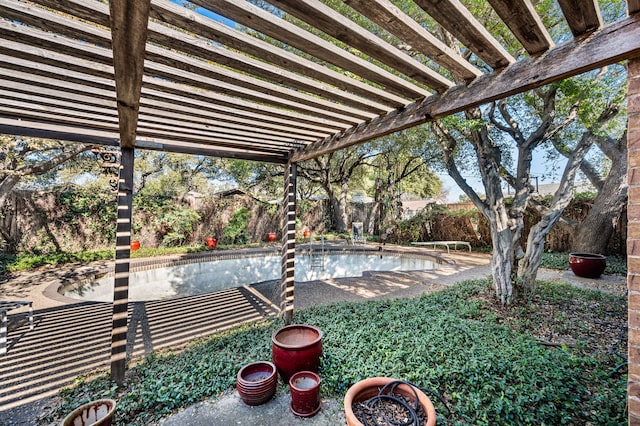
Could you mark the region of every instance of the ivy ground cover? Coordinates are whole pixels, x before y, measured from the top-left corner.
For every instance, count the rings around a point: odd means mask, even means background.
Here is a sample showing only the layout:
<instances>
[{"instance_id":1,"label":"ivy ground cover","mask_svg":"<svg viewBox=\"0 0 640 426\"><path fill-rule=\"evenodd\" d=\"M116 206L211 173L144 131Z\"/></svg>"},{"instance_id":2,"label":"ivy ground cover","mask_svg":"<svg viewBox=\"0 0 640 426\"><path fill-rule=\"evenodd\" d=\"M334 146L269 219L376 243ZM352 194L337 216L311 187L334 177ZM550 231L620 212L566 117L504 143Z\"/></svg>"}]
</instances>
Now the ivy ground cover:
<instances>
[{"instance_id":1,"label":"ivy ground cover","mask_svg":"<svg viewBox=\"0 0 640 426\"><path fill-rule=\"evenodd\" d=\"M408 380L427 390L436 408L439 425L495 425L626 424L626 298L576 289L558 283L540 283L536 295L529 300L505 309L495 304L489 282L478 280L461 283L444 291L411 299L357 303L342 303L297 311L295 321L315 325L324 331L324 349L320 374L323 379L323 395L341 400L349 387L358 380L373 376L386 376ZM76 386L62 392L63 398L49 418L58 418L82 402L100 397L112 397L118 400L116 424L146 424L203 399L214 398L234 390L236 372L246 363L271 358L270 335L283 324L276 319L232 330L195 343L182 351L154 354L129 369L126 386L118 390L111 385L106 374L90 380L79 378Z\"/></svg>"}]
</instances>

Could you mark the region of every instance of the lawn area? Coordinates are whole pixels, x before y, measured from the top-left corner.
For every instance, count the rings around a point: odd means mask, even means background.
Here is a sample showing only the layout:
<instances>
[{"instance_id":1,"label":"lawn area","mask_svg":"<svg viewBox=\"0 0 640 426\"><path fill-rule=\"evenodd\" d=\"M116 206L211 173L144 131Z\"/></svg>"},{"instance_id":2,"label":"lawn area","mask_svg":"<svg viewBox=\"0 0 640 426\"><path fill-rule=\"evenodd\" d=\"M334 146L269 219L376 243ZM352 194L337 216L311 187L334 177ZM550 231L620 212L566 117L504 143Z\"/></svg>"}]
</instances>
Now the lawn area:
<instances>
[{"instance_id":1,"label":"lawn area","mask_svg":"<svg viewBox=\"0 0 640 426\"><path fill-rule=\"evenodd\" d=\"M427 389L438 412L438 425L469 424L548 424L626 424L626 334L627 298L575 289L567 285L541 282L536 295L529 301L503 310L495 304L490 284L482 279L462 283L440 292L411 299L357 303L342 303L296 311L296 322L315 325L324 331L324 352L321 362L322 394L341 400L349 386L361 379L374 376L387 376L405 379ZM247 362L271 359L270 335L284 324L275 319L232 330L192 344L184 351L155 354L130 369L124 389L116 390L105 375L90 379L78 379L75 387L62 392L63 399L50 418L59 417L81 403L100 397L114 397L119 401L115 424L124 425L145 424L201 400L234 391L236 372Z\"/></svg>"}]
</instances>

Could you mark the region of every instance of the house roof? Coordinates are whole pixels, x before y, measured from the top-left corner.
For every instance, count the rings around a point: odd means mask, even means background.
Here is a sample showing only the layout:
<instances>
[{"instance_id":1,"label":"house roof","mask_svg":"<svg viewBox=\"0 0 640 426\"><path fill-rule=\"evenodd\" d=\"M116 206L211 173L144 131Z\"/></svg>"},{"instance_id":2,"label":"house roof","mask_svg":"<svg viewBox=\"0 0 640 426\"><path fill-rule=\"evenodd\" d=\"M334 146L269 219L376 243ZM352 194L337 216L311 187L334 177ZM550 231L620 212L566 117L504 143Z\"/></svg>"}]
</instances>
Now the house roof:
<instances>
[{"instance_id":1,"label":"house roof","mask_svg":"<svg viewBox=\"0 0 640 426\"><path fill-rule=\"evenodd\" d=\"M107 4L97 0L2 0L0 8L0 80L0 133L283 163L305 160L501 98L640 54L640 0L627 1L629 16L604 26L597 2L559 0L559 15L572 31L573 38L556 45L529 0L488 0L496 14L519 41L525 54L517 60L460 0L414 0L416 8L403 10L386 0L345 0L349 17L317 0L269 0L275 11L268 11L243 0L194 0L195 11L164 0L138 1L112 0ZM429 15L457 40L453 49L416 21L411 15ZM371 32L352 20L366 17L377 31ZM298 19L297 23L282 19L282 11ZM236 29L223 22L233 22L248 29Z\"/></svg>"}]
</instances>

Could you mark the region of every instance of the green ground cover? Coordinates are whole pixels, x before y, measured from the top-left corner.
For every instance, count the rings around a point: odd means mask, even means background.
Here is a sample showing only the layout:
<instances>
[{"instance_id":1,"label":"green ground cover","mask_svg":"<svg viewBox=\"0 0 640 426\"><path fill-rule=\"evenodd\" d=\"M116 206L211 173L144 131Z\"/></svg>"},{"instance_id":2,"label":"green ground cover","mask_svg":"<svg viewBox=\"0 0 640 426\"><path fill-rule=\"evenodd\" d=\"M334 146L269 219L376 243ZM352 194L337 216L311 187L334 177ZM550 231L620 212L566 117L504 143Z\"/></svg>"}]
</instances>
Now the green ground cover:
<instances>
[{"instance_id":1,"label":"green ground cover","mask_svg":"<svg viewBox=\"0 0 640 426\"><path fill-rule=\"evenodd\" d=\"M446 290L412 299L358 303L341 303L297 311L295 321L315 325L324 331L324 353L321 361L322 395L341 400L349 386L359 380L374 376L387 376L405 379L431 390L439 425L469 424L494 425L626 424L626 363L621 354L626 354L626 298L576 289L563 284L541 282L533 299L504 309L495 305L491 285L485 279L461 283ZM145 424L201 400L233 391L237 371L246 363L271 358L270 335L283 325L278 318L229 331L195 343L179 353L167 352L150 356L129 370L125 387L118 390L110 384L107 375L77 380L76 386L62 392L63 400L51 417L60 417L81 403L100 397L115 397L118 401L116 425Z\"/></svg>"}]
</instances>

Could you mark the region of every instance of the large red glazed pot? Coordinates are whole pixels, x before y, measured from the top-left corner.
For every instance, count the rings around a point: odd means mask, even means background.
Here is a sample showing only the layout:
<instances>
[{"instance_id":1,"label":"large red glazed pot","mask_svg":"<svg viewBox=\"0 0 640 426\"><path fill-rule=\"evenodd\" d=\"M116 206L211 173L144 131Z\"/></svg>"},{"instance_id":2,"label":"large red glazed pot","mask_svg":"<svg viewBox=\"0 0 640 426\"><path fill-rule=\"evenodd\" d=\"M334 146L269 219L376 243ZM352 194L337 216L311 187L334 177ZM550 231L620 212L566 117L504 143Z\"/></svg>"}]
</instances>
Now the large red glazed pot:
<instances>
[{"instance_id":1,"label":"large red glazed pot","mask_svg":"<svg viewBox=\"0 0 640 426\"><path fill-rule=\"evenodd\" d=\"M600 278L606 267L606 257L600 254L588 253L570 253L569 258L569 265L574 274L581 277L590 278Z\"/></svg>"},{"instance_id":2,"label":"large red glazed pot","mask_svg":"<svg viewBox=\"0 0 640 426\"><path fill-rule=\"evenodd\" d=\"M381 389L387 384L398 379L379 377L375 377L360 381L351 386L347 392L344 399L344 404L347 426L365 426L357 418L354 413L352 408L352 404L364 401L378 394ZM427 421L423 426L436 426L436 414L434 406L426 394L418 389L414 388L418 397L418 399L424 410L427 416ZM401 384L395 391L411 401L415 401L415 397L413 392L406 384Z\"/></svg>"},{"instance_id":3,"label":"large red glazed pot","mask_svg":"<svg viewBox=\"0 0 640 426\"><path fill-rule=\"evenodd\" d=\"M312 371L317 373L319 369L320 357L322 353L322 341L323 335L322 331L317 328L310 325L300 324L296 324L283 327L272 334L272 358L284 383L289 383L289 380L294 373L301 371Z\"/></svg>"},{"instance_id":4,"label":"large red glazed pot","mask_svg":"<svg viewBox=\"0 0 640 426\"><path fill-rule=\"evenodd\" d=\"M270 242L275 242L277 238L277 237L276 233L272 232L268 233L267 234L267 241Z\"/></svg>"},{"instance_id":5,"label":"large red glazed pot","mask_svg":"<svg viewBox=\"0 0 640 426\"><path fill-rule=\"evenodd\" d=\"M141 245L140 242L141 241L135 240L130 242L130 249L133 251L135 251L139 249Z\"/></svg>"}]
</instances>

